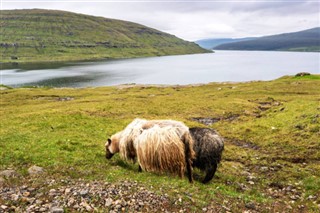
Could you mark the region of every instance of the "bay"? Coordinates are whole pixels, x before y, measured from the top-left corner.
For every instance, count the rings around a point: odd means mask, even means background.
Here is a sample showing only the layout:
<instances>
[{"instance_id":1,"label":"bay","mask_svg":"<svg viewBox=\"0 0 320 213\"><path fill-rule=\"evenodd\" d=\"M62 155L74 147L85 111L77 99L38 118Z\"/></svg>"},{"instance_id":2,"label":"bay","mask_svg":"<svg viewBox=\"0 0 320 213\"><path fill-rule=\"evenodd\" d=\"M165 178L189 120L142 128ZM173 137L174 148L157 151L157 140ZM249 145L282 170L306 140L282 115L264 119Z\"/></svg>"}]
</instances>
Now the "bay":
<instances>
[{"instance_id":1,"label":"bay","mask_svg":"<svg viewBox=\"0 0 320 213\"><path fill-rule=\"evenodd\" d=\"M70 87L90 87L107 86L123 84L155 84L178 85L194 84L214 82L240 82L258 80L272 80L287 75L294 75L299 72L307 72L315 74L320 74L320 53L300 52L247 51L216 51L216 53L171 56L153 57L129 59L99 61L85 62L39 63L6 66L2 66L1 71L1 84L14 87L31 86Z\"/></svg>"}]
</instances>

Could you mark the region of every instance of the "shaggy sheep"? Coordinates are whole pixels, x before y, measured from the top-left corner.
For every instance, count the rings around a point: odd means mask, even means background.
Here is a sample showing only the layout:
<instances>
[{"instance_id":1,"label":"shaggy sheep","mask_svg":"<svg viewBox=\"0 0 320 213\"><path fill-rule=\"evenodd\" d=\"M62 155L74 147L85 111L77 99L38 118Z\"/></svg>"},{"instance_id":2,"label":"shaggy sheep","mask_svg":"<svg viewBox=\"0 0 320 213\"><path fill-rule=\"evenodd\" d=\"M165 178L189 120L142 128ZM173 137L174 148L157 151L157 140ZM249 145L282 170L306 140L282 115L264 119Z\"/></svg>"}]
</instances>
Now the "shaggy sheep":
<instances>
[{"instance_id":1,"label":"shaggy sheep","mask_svg":"<svg viewBox=\"0 0 320 213\"><path fill-rule=\"evenodd\" d=\"M203 183L208 183L213 177L216 171L218 163L220 162L223 150L224 150L224 141L222 137L214 130L209 128L202 128L197 127L191 128L189 130L194 142L194 146L193 148L196 154L196 157L193 162L193 167L199 168L202 171L206 171L206 175L202 182Z\"/></svg>"},{"instance_id":2,"label":"shaggy sheep","mask_svg":"<svg viewBox=\"0 0 320 213\"><path fill-rule=\"evenodd\" d=\"M119 152L122 158L128 161L135 162L138 158L139 167L139 171L142 167L143 170L161 173L168 172L179 175L182 178L186 169L190 183L193 182L192 173L192 162L195 157L195 154L193 150L193 141L187 127L181 122L170 120L152 120L136 119L128 125L124 130L117 133L108 140L106 144L106 158L110 159L115 153Z\"/></svg>"}]
</instances>

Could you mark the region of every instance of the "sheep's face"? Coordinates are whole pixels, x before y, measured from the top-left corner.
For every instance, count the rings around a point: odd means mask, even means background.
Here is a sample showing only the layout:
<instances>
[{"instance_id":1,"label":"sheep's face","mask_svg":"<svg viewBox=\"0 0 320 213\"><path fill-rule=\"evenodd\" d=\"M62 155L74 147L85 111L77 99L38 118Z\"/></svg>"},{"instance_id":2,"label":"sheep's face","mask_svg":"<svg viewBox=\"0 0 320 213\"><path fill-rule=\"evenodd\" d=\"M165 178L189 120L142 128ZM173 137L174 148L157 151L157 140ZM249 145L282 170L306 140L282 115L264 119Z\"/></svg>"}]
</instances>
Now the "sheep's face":
<instances>
[{"instance_id":1,"label":"sheep's face","mask_svg":"<svg viewBox=\"0 0 320 213\"><path fill-rule=\"evenodd\" d=\"M106 157L107 159L111 159L112 157L115 153L119 152L119 135L118 133L112 136L107 141L105 145L106 153Z\"/></svg>"}]
</instances>

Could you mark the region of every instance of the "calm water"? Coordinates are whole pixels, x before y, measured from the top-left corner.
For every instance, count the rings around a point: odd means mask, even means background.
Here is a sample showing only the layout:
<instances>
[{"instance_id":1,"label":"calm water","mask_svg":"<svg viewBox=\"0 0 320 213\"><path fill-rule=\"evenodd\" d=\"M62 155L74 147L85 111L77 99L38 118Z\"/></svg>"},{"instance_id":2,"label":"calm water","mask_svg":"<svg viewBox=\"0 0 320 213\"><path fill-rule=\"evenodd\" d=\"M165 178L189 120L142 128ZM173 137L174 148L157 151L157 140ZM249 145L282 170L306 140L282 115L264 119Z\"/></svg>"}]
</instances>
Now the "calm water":
<instances>
[{"instance_id":1,"label":"calm water","mask_svg":"<svg viewBox=\"0 0 320 213\"><path fill-rule=\"evenodd\" d=\"M232 81L270 80L278 78L285 75L293 75L299 72L309 72L315 74L320 74L320 53L288 52L238 51L218 51L214 53L188 55L142 58L136 59L114 60L94 62L58 63L36 64L12 67L2 67L1 74L1 84L17 87L26 85L62 87L90 87L114 85L130 83L145 84L189 84L215 82Z\"/></svg>"}]
</instances>

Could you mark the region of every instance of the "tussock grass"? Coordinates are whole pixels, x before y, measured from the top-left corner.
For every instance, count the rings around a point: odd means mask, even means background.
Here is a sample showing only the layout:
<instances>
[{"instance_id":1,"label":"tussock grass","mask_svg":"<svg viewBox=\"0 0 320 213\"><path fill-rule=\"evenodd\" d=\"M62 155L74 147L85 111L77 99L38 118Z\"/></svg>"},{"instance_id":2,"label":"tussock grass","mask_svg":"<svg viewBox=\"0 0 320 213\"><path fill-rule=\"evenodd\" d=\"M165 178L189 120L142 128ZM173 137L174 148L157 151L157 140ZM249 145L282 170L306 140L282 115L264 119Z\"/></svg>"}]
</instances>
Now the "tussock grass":
<instances>
[{"instance_id":1,"label":"tussock grass","mask_svg":"<svg viewBox=\"0 0 320 213\"><path fill-rule=\"evenodd\" d=\"M158 193L166 193L172 197L174 203L178 197L183 201L176 205L186 205L188 209L196 211L208 205L225 206L236 212L247 209L249 204L255 203L256 208L266 212L273 210L284 211L290 204L292 208L307 212L315 212L319 209L320 149L320 83L318 74L299 78L288 77L266 82L232 83L215 83L197 86L155 87L151 86L111 87L77 89L35 88L7 88L1 91L1 139L0 148L1 170L11 167L25 175L28 167L35 164L45 168L49 176L94 179L116 182L126 180L135 180ZM219 118L219 121L211 125L226 138L224 154L216 175L209 185L204 185L198 182L190 186L187 180L167 175L158 175L144 172L138 173L137 166L124 162L117 155L108 162L104 157L104 142L111 135L122 129L136 117L151 119L174 119L182 121L191 127L204 125L191 118ZM195 178L201 180L201 171L195 170ZM294 191L286 191L289 186ZM292 195L300 197L292 199Z\"/></svg>"}]
</instances>

